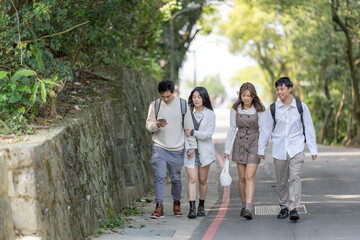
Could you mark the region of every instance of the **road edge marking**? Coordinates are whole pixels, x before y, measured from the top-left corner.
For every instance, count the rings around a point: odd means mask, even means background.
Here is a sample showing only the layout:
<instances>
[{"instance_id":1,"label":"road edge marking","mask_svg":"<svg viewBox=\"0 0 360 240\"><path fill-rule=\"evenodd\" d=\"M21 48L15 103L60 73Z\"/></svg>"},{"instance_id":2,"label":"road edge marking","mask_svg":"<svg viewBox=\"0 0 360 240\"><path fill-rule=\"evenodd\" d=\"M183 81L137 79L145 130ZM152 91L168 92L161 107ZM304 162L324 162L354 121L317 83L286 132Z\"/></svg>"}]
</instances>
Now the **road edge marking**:
<instances>
[{"instance_id":1,"label":"road edge marking","mask_svg":"<svg viewBox=\"0 0 360 240\"><path fill-rule=\"evenodd\" d=\"M202 238L202 240L208 240L213 239L214 236L217 230L225 216L230 202L230 186L228 187L223 187L223 196L221 205L216 216L208 228L206 232ZM224 162L220 154L215 150L215 155L218 160L220 164ZM223 163L222 166L223 168Z\"/></svg>"}]
</instances>

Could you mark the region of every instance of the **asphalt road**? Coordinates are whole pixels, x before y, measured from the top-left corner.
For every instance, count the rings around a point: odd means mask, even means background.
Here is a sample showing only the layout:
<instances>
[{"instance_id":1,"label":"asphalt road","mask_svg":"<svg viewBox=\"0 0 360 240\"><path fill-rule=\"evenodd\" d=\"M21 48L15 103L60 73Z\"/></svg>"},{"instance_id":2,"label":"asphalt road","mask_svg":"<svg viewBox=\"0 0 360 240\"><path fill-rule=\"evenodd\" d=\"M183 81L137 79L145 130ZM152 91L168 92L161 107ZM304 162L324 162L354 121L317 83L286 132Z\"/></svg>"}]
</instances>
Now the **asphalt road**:
<instances>
[{"instance_id":1,"label":"asphalt road","mask_svg":"<svg viewBox=\"0 0 360 240\"><path fill-rule=\"evenodd\" d=\"M187 177L185 171L182 172L183 186L183 192L182 207L184 216L179 218L172 216L172 201L170 191L170 184L166 184L165 199L165 218L156 220L150 219L150 215L155 207L153 202L144 205L144 215L133 217L132 226L127 228L110 230L96 239L103 240L133 239L150 240L156 239L163 240L203 239L207 240L212 239L225 240L229 239L272 240L326 240L360 240L360 149L353 149L336 147L318 146L319 150L318 160L312 161L308 153L303 167L302 184L302 206L299 210L300 220L295 223L288 219L282 220L275 219L279 209L277 199L274 166L271 156L271 152L266 152L267 159L260 163L256 176L255 183L256 187L253 205L253 220L246 220L240 217L241 203L237 189L238 176L235 163L230 165L230 172L234 182L230 188L229 201L221 201L228 195L223 193L223 189L219 183L219 174L221 170L222 161L218 161L211 166L208 180L209 188L206 200L207 216L203 218L190 219L186 218L188 207L186 189ZM229 123L229 110L225 108L215 108L217 126L213 137L218 154L223 157L224 143ZM222 218L218 216L226 212ZM272 146L268 146L269 151ZM221 223L217 225L213 223Z\"/></svg>"},{"instance_id":2,"label":"asphalt road","mask_svg":"<svg viewBox=\"0 0 360 240\"><path fill-rule=\"evenodd\" d=\"M230 173L233 178L233 182L230 189L230 201L225 215L213 238L221 240L232 239L268 239L287 240L291 239L302 240L329 240L333 239L360 240L360 149L354 149L337 147L319 146L319 154L316 160L312 161L308 152L303 166L302 183L302 206L300 210L300 220L293 222L288 219L282 220L276 219L278 208L275 173L273 161L271 157L271 145L267 149L266 159L260 163L256 176L255 185L256 189L253 204L253 220L247 220L240 217L241 203L237 188L238 179L236 166L233 162L230 167ZM220 196L213 209L192 234L191 239L202 239L211 224L215 218L224 196ZM224 144L221 140L221 132L217 132L218 137L216 148L219 154L223 155ZM219 123L225 120L220 118Z\"/></svg>"}]
</instances>

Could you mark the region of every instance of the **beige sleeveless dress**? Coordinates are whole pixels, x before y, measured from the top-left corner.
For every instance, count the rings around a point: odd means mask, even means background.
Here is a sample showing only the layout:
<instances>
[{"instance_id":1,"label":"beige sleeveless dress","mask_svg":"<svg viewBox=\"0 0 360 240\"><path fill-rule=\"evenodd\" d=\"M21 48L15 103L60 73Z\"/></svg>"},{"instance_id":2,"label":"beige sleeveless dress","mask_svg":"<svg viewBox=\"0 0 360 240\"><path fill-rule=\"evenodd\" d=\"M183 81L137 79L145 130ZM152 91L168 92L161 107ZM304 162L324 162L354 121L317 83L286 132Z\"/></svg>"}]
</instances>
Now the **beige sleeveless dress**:
<instances>
[{"instance_id":1,"label":"beige sleeveless dress","mask_svg":"<svg viewBox=\"0 0 360 240\"><path fill-rule=\"evenodd\" d=\"M258 114L243 114L236 112L236 123L238 130L236 134L233 146L232 159L235 163L246 164L251 163L260 164L260 159L257 154L258 146L259 131L258 118Z\"/></svg>"}]
</instances>

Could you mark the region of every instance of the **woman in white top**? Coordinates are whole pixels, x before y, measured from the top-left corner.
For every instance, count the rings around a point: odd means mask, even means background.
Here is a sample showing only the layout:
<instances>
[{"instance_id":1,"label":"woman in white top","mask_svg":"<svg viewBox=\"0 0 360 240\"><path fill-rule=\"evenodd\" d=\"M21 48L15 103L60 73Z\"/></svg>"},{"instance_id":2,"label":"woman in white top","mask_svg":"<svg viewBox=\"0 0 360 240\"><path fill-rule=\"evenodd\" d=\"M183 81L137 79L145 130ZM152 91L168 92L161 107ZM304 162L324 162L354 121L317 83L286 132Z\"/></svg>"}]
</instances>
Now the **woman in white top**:
<instances>
[{"instance_id":1,"label":"woman in white top","mask_svg":"<svg viewBox=\"0 0 360 240\"><path fill-rule=\"evenodd\" d=\"M254 181L256 172L260 159L257 154L260 122L265 109L257 95L254 85L250 83L244 83L240 88L239 97L232 107L230 117L230 127L228 131L225 145L224 158L230 158L230 153L233 162L237 163L238 174L239 176L238 189L242 204L240 216L250 220L252 219L251 206L255 189L255 185Z\"/></svg>"},{"instance_id":2,"label":"woman in white top","mask_svg":"<svg viewBox=\"0 0 360 240\"><path fill-rule=\"evenodd\" d=\"M207 90L203 87L197 87L191 92L188 101L191 111L194 124L194 129L186 129L184 133L188 136L194 136L197 141L197 149L193 158L189 159L185 156L184 163L188 176L188 193L190 208L188 216L190 218L196 218L196 216L205 216L204 203L208 188L207 179L210 166L215 160L215 152L212 137L215 127L215 116ZM199 181L199 204L197 214L196 211L195 201L196 195L196 189L197 181Z\"/></svg>"}]
</instances>

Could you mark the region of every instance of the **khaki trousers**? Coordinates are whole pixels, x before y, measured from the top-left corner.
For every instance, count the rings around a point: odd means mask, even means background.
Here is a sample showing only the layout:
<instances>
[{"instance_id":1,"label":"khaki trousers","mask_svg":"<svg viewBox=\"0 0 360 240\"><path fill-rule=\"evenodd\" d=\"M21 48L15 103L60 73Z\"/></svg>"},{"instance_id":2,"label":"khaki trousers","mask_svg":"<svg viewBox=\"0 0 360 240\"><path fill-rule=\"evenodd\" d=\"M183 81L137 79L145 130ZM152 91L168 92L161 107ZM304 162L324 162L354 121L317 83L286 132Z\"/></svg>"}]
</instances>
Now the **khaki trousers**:
<instances>
[{"instance_id":1,"label":"khaki trousers","mask_svg":"<svg viewBox=\"0 0 360 240\"><path fill-rule=\"evenodd\" d=\"M287 160L279 160L274 158L275 170L277 181L277 187L278 199L281 209L286 207L290 209L288 210L293 210L295 208L299 208L301 201L301 179L302 168L305 156L304 151L303 151L290 158L287 153Z\"/></svg>"}]
</instances>

